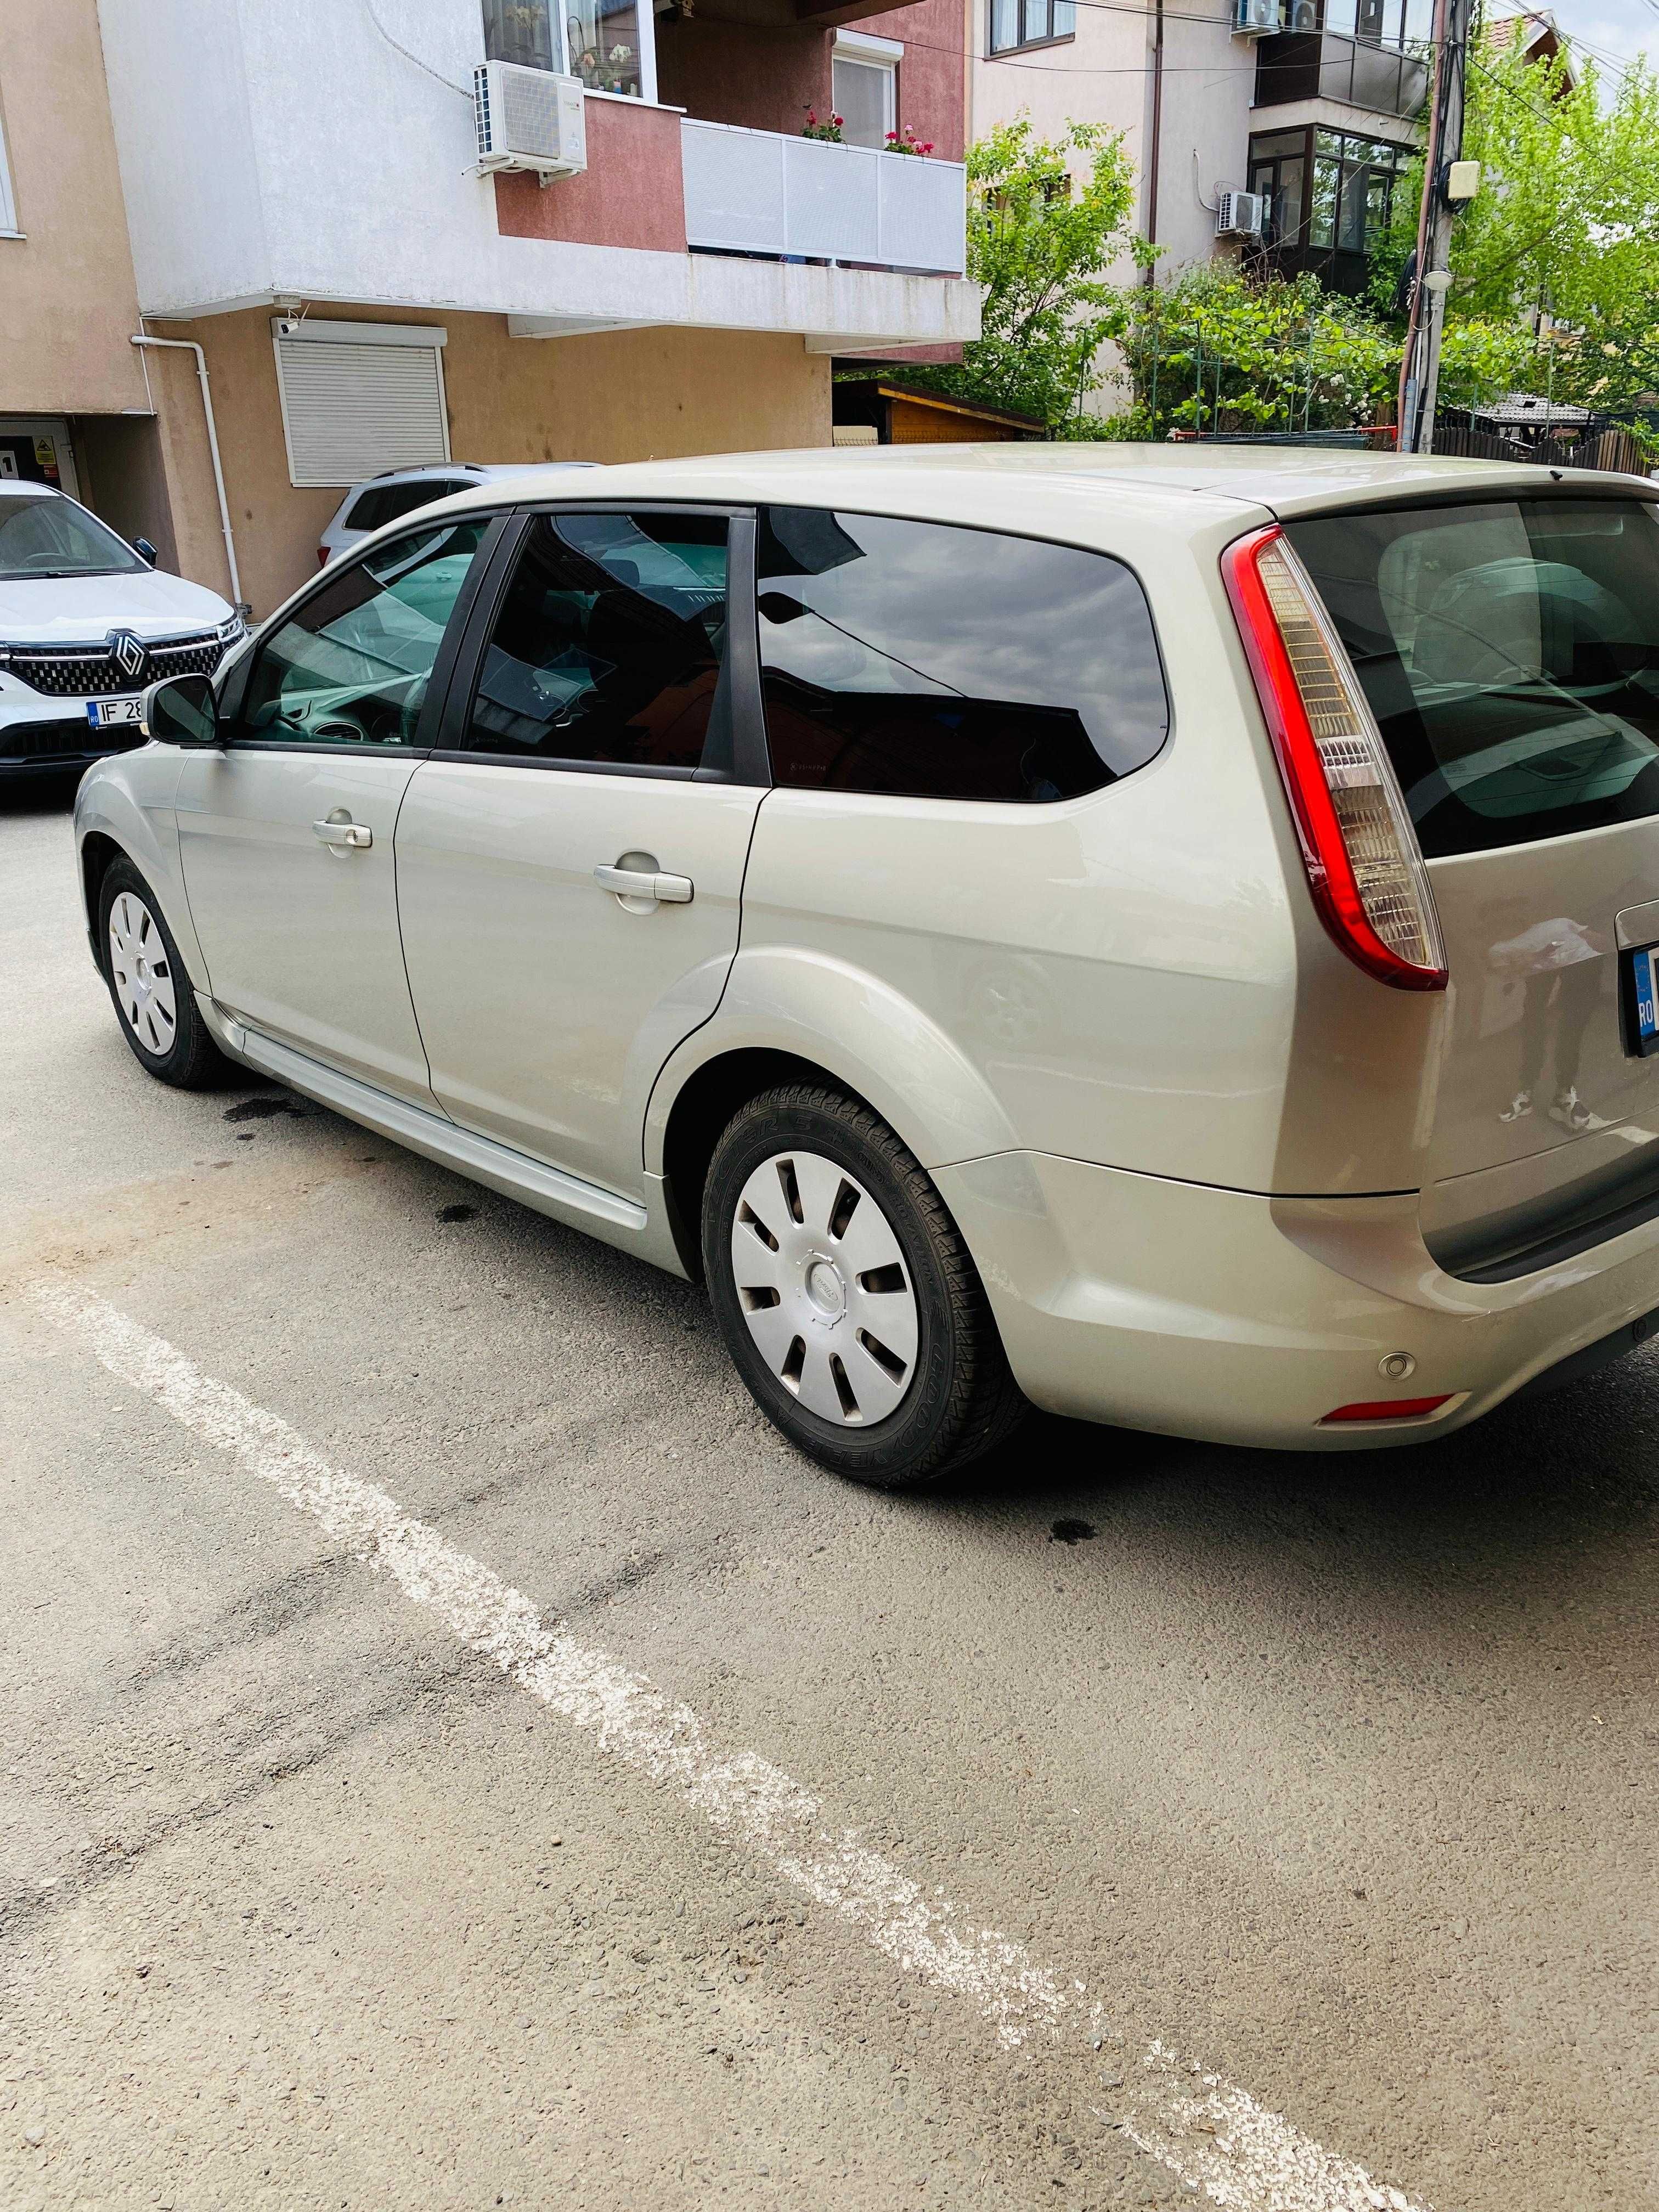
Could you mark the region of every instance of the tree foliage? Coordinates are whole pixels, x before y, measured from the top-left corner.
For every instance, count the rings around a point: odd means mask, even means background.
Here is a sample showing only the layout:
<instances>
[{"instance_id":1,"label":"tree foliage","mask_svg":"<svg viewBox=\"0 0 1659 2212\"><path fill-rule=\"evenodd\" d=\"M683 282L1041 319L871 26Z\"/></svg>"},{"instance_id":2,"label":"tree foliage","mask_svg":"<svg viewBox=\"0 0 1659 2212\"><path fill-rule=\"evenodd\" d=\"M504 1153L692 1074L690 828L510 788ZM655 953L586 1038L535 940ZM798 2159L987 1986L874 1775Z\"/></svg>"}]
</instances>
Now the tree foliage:
<instances>
[{"instance_id":1,"label":"tree foliage","mask_svg":"<svg viewBox=\"0 0 1659 2212\"><path fill-rule=\"evenodd\" d=\"M1037 137L1028 117L999 125L969 149L967 158L969 195L968 275L984 288L981 338L966 346L962 365L903 372L904 381L1027 414L1063 434L1063 426L1104 379L1098 355L1117 318L1119 293L1106 279L1112 264L1138 248L1129 229L1135 176L1121 136L1102 125L1072 123L1053 142Z\"/></svg>"}]
</instances>

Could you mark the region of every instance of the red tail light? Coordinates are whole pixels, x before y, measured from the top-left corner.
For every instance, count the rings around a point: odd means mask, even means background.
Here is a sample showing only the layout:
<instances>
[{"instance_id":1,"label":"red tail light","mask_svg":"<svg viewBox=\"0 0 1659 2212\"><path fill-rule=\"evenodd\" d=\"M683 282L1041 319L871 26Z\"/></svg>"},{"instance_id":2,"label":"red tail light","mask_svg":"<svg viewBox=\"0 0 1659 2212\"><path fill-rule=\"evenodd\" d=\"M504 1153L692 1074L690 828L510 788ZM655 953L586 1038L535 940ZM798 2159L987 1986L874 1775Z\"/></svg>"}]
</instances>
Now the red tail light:
<instances>
[{"instance_id":1,"label":"red tail light","mask_svg":"<svg viewBox=\"0 0 1659 2212\"><path fill-rule=\"evenodd\" d=\"M1321 1425L1361 1423L1403 1419L1431 1413L1447 1403L1452 1393L1392 1401L1358 1401L1340 1407L1323 1417Z\"/></svg>"},{"instance_id":2,"label":"red tail light","mask_svg":"<svg viewBox=\"0 0 1659 2212\"><path fill-rule=\"evenodd\" d=\"M326 567L330 556L329 549L325 546L319 546L318 555L319 568Z\"/></svg>"},{"instance_id":3,"label":"red tail light","mask_svg":"<svg viewBox=\"0 0 1659 2212\"><path fill-rule=\"evenodd\" d=\"M1222 556L1223 574L1288 796L1310 890L1325 927L1340 948L1364 971L1398 988L1443 989L1448 977L1431 891L1413 826L1376 721L1311 581L1283 532L1273 525L1237 540Z\"/></svg>"}]
</instances>

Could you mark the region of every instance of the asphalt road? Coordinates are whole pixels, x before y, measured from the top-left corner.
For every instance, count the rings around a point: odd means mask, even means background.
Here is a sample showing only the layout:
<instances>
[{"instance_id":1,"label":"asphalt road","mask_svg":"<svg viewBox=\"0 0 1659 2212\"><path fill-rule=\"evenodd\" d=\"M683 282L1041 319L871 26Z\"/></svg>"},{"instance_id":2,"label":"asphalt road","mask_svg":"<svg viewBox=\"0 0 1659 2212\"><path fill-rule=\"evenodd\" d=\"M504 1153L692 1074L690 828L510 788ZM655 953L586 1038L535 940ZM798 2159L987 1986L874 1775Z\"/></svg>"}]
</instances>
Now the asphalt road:
<instances>
[{"instance_id":1,"label":"asphalt road","mask_svg":"<svg viewBox=\"0 0 1659 2212\"><path fill-rule=\"evenodd\" d=\"M0 793L0 2203L9 2207L1046 2207L1620 2212L1659 2203L1653 1768L1659 1736L1658 1352L1409 1455L1290 1460L1044 1422L968 1480L910 1503L843 1488L798 1460L761 1422L724 1363L702 1297L258 1082L189 1097L149 1082L125 1050L88 953L72 879L68 802Z\"/></svg>"}]
</instances>

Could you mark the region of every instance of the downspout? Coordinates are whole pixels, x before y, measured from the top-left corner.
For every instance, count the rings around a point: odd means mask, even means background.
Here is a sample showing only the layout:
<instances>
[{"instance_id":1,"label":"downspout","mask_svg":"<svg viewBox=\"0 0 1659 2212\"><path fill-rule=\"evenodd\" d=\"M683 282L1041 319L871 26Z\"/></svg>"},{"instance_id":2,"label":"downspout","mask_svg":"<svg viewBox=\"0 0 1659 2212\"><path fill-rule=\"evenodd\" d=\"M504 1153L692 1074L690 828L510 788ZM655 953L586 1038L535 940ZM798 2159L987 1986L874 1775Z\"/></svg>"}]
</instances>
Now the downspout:
<instances>
[{"instance_id":1,"label":"downspout","mask_svg":"<svg viewBox=\"0 0 1659 2212\"><path fill-rule=\"evenodd\" d=\"M137 349L189 349L195 356L228 568L233 605L240 611L243 600L205 358L202 346L198 343L138 334L129 340Z\"/></svg>"}]
</instances>

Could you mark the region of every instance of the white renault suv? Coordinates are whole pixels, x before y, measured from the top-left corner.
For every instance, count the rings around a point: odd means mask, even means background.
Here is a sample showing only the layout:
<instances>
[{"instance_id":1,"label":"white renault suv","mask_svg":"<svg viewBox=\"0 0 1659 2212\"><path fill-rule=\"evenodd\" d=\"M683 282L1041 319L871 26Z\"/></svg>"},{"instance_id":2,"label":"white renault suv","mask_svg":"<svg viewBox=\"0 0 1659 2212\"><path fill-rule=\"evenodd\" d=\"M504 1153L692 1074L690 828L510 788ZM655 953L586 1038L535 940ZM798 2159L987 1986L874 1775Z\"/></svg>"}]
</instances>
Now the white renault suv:
<instances>
[{"instance_id":1,"label":"white renault suv","mask_svg":"<svg viewBox=\"0 0 1659 2212\"><path fill-rule=\"evenodd\" d=\"M138 744L141 694L149 684L172 675L214 672L223 653L245 633L240 619L217 593L154 568L154 549L136 550L75 501L52 487L0 478L0 781L82 768L93 759Z\"/></svg>"},{"instance_id":2,"label":"white renault suv","mask_svg":"<svg viewBox=\"0 0 1659 2212\"><path fill-rule=\"evenodd\" d=\"M84 780L76 828L92 948L138 1063L164 1081L203 1084L228 1057L654 1265L702 1279L741 1379L780 1429L828 1468L888 1485L933 1477L1006 1436L1024 1407L1245 1444L1340 1450L1443 1436L1517 1391L1629 1352L1659 1313L1659 518L1654 485L1630 477L1322 453L1094 446L745 456L597 471L568 489L492 484L387 532L292 599L210 683L185 678L149 695L149 744Z\"/></svg>"}]
</instances>

